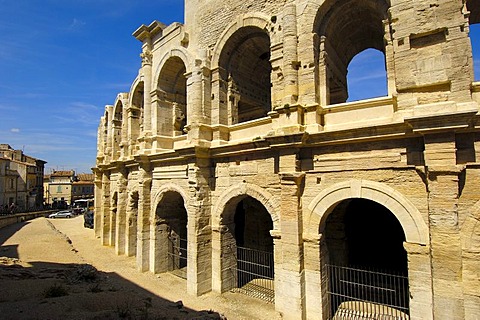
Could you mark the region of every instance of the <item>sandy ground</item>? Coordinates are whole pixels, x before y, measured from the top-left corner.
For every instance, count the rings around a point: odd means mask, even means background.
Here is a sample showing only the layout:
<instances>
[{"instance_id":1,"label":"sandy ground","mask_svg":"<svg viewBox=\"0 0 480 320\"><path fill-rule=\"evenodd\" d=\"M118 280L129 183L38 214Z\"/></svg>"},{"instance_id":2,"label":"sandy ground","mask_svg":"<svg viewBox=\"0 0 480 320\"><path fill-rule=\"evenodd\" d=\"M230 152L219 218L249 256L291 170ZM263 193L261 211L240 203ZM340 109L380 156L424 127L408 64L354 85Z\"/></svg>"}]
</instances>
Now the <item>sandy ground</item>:
<instances>
[{"instance_id":1,"label":"sandy ground","mask_svg":"<svg viewBox=\"0 0 480 320\"><path fill-rule=\"evenodd\" d=\"M104 247L94 235L93 230L84 228L82 216L70 219L50 219L40 218L0 229L0 319L279 319L273 305L238 293L226 293L222 294L210 293L197 297L186 294L186 281L168 273L157 275L147 272L141 273L136 270L134 257L117 256L112 247Z\"/></svg>"}]
</instances>

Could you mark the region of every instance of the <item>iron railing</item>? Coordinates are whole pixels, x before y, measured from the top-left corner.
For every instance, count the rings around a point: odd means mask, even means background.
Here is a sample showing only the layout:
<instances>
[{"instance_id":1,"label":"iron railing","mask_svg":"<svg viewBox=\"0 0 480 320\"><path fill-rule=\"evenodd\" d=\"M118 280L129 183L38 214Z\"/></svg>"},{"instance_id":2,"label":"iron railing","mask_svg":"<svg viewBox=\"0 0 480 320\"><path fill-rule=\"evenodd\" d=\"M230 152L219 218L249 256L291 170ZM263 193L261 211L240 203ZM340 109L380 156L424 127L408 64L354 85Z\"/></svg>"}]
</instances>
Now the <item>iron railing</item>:
<instances>
[{"instance_id":1,"label":"iron railing","mask_svg":"<svg viewBox=\"0 0 480 320\"><path fill-rule=\"evenodd\" d=\"M328 290L330 310L330 319L365 319L400 320L409 319L409 296L408 277L384 272L371 271L355 268L331 265L326 265L329 282Z\"/></svg>"},{"instance_id":2,"label":"iron railing","mask_svg":"<svg viewBox=\"0 0 480 320\"><path fill-rule=\"evenodd\" d=\"M273 253L241 247L237 247L237 287L233 290L272 303L274 302L274 264Z\"/></svg>"},{"instance_id":3,"label":"iron railing","mask_svg":"<svg viewBox=\"0 0 480 320\"><path fill-rule=\"evenodd\" d=\"M169 236L170 246L168 253L168 257L170 262L170 272L175 275L184 279L187 279L187 239L184 239L172 236Z\"/></svg>"}]
</instances>

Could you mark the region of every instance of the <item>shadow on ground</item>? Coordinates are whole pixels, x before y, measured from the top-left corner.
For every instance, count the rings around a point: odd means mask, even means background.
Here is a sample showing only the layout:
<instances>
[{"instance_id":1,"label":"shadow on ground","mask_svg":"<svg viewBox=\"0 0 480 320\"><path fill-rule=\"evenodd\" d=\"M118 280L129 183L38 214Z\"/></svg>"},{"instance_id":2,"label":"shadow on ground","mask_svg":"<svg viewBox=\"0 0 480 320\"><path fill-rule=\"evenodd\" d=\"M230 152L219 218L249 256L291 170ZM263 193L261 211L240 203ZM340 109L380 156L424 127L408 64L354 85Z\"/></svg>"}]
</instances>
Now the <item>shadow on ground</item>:
<instances>
[{"instance_id":1,"label":"shadow on ground","mask_svg":"<svg viewBox=\"0 0 480 320\"><path fill-rule=\"evenodd\" d=\"M163 299L113 273L100 272L90 265L86 264L62 264L39 262L31 262L25 265L15 257L0 257L0 313L2 319L129 319L223 319L221 315L210 310L196 311L184 307L181 301L174 302Z\"/></svg>"},{"instance_id":2,"label":"shadow on ground","mask_svg":"<svg viewBox=\"0 0 480 320\"><path fill-rule=\"evenodd\" d=\"M19 258L18 249L18 245L3 245L11 236L30 223L31 222L24 222L18 223L1 228L0 229L0 257L4 256L12 258Z\"/></svg>"}]
</instances>

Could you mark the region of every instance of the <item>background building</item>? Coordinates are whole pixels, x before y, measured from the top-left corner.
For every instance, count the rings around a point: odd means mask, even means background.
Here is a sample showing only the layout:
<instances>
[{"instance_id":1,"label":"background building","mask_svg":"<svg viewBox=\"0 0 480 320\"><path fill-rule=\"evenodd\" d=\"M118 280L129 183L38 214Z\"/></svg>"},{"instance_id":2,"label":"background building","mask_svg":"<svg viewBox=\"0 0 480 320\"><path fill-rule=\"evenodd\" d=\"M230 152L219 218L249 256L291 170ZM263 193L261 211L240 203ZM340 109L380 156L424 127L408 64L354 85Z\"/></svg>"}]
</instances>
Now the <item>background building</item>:
<instances>
[{"instance_id":1,"label":"background building","mask_svg":"<svg viewBox=\"0 0 480 320\"><path fill-rule=\"evenodd\" d=\"M16 150L7 144L0 144L0 208L3 213L18 212L22 212L40 209L43 207L43 180L45 161L39 160L24 154L22 150Z\"/></svg>"},{"instance_id":2,"label":"background building","mask_svg":"<svg viewBox=\"0 0 480 320\"><path fill-rule=\"evenodd\" d=\"M118 254L136 255L138 270L156 273L171 272L185 278L189 294L235 290L270 301L285 319L325 319L356 312L415 319L474 319L480 312L480 196L478 192L480 147L479 115L480 83L474 82L472 46L469 36L470 25L480 21L480 7L476 1L449 0L436 2L420 0L262 1L186 0L185 25L177 23L167 26L155 21L136 30L133 35L142 43L142 65L129 93L120 93L99 122L95 187L95 231L105 245L114 246ZM366 48L379 51L384 59L387 94L378 98L347 102L352 83L347 82L349 62Z\"/></svg>"},{"instance_id":3,"label":"background building","mask_svg":"<svg viewBox=\"0 0 480 320\"><path fill-rule=\"evenodd\" d=\"M81 173L76 176L74 181L72 185L72 201L83 199L94 199L94 174Z\"/></svg>"},{"instance_id":4,"label":"background building","mask_svg":"<svg viewBox=\"0 0 480 320\"><path fill-rule=\"evenodd\" d=\"M50 174L45 176L44 182L45 188L45 203L53 208L66 208L72 205L75 200L86 199L90 199L94 197L94 174L81 173L77 175L74 170L68 170L66 171L54 171Z\"/></svg>"}]
</instances>

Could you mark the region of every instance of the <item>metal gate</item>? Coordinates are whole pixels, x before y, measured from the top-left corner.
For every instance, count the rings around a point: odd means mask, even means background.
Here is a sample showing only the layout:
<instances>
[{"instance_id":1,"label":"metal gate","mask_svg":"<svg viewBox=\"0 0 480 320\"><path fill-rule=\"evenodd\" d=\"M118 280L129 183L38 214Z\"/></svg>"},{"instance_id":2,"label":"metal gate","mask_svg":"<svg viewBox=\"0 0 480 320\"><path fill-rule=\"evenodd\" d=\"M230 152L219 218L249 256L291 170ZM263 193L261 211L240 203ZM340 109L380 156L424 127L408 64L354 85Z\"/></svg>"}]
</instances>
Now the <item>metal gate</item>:
<instances>
[{"instance_id":1,"label":"metal gate","mask_svg":"<svg viewBox=\"0 0 480 320\"><path fill-rule=\"evenodd\" d=\"M237 287L232 291L240 292L250 296L274 303L274 268L273 253L241 247L237 247Z\"/></svg>"},{"instance_id":2,"label":"metal gate","mask_svg":"<svg viewBox=\"0 0 480 320\"><path fill-rule=\"evenodd\" d=\"M183 239L175 236L169 235L169 248L168 252L169 266L169 271L174 274L184 279L187 279L187 239Z\"/></svg>"},{"instance_id":3,"label":"metal gate","mask_svg":"<svg viewBox=\"0 0 480 320\"><path fill-rule=\"evenodd\" d=\"M326 265L329 280L328 291L330 310L330 319L368 319L397 320L409 319L409 296L408 277L402 275L398 275L381 272L363 270L356 268L344 267L332 265Z\"/></svg>"}]
</instances>

